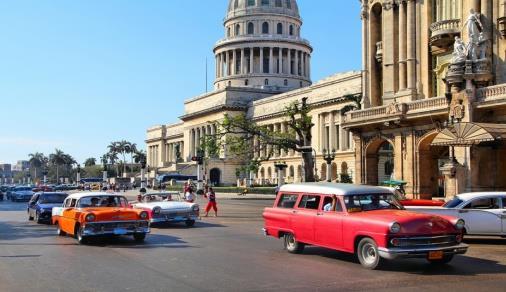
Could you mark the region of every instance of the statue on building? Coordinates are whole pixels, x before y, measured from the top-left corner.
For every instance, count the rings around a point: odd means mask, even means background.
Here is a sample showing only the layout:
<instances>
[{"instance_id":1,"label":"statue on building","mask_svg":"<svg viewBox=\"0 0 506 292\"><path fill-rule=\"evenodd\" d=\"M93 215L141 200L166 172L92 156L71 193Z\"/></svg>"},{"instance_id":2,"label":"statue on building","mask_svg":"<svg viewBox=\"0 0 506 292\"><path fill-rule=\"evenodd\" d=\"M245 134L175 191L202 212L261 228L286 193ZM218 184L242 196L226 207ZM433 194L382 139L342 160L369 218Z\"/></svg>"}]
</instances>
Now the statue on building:
<instances>
[{"instance_id":1,"label":"statue on building","mask_svg":"<svg viewBox=\"0 0 506 292\"><path fill-rule=\"evenodd\" d=\"M458 103L454 104L450 109L450 111L449 115L452 122L452 124L455 119L458 123L459 122L465 117L465 107L463 104L463 100L458 100Z\"/></svg>"},{"instance_id":2,"label":"statue on building","mask_svg":"<svg viewBox=\"0 0 506 292\"><path fill-rule=\"evenodd\" d=\"M479 40L477 45L478 47L478 54L479 59L485 59L489 57L490 41L485 35L482 31L479 36Z\"/></svg>"},{"instance_id":3,"label":"statue on building","mask_svg":"<svg viewBox=\"0 0 506 292\"><path fill-rule=\"evenodd\" d=\"M465 44L459 36L455 37L454 47L452 62L453 63L457 63L466 61L467 55L467 49Z\"/></svg>"},{"instance_id":4,"label":"statue on building","mask_svg":"<svg viewBox=\"0 0 506 292\"><path fill-rule=\"evenodd\" d=\"M472 43L472 42L477 43L479 40L479 36L481 31L483 31L483 26L480 20L481 15L480 14L480 13L474 11L474 9L470 9L470 14L464 23L464 26L466 26L469 39L469 42Z\"/></svg>"}]
</instances>

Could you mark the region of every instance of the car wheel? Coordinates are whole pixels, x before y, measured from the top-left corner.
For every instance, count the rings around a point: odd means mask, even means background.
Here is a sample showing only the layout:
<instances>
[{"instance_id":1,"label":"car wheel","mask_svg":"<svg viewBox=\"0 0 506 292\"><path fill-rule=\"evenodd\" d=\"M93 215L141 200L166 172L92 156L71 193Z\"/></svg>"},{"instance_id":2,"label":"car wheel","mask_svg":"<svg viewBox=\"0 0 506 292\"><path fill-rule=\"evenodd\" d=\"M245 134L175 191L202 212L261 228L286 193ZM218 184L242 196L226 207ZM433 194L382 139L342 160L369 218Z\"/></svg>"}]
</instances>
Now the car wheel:
<instances>
[{"instance_id":1,"label":"car wheel","mask_svg":"<svg viewBox=\"0 0 506 292\"><path fill-rule=\"evenodd\" d=\"M78 225L76 228L75 236L79 244L85 244L87 243L87 239L84 235L83 237L83 229L82 227Z\"/></svg>"},{"instance_id":2,"label":"car wheel","mask_svg":"<svg viewBox=\"0 0 506 292\"><path fill-rule=\"evenodd\" d=\"M185 223L187 227L191 227L194 226L195 222L195 220L189 220L185 221Z\"/></svg>"},{"instance_id":3,"label":"car wheel","mask_svg":"<svg viewBox=\"0 0 506 292\"><path fill-rule=\"evenodd\" d=\"M376 242L370 238L363 238L359 243L357 249L357 256L362 266L368 269L376 269L379 265L381 260Z\"/></svg>"},{"instance_id":4,"label":"car wheel","mask_svg":"<svg viewBox=\"0 0 506 292\"><path fill-rule=\"evenodd\" d=\"M28 211L28 219L29 221L33 221L35 219L30 215L30 211Z\"/></svg>"},{"instance_id":5,"label":"car wheel","mask_svg":"<svg viewBox=\"0 0 506 292\"><path fill-rule=\"evenodd\" d=\"M133 235L135 241L138 242L143 242L145 240L146 236L146 234L144 233L137 233Z\"/></svg>"},{"instance_id":6,"label":"car wheel","mask_svg":"<svg viewBox=\"0 0 506 292\"><path fill-rule=\"evenodd\" d=\"M427 260L432 264L437 265L441 265L448 264L452 260L454 255L452 254L450 255L446 255L441 259L431 260Z\"/></svg>"},{"instance_id":7,"label":"car wheel","mask_svg":"<svg viewBox=\"0 0 506 292\"><path fill-rule=\"evenodd\" d=\"M67 234L63 231L62 230L58 222L56 222L56 225L57 231L56 231L58 236L64 236Z\"/></svg>"},{"instance_id":8,"label":"car wheel","mask_svg":"<svg viewBox=\"0 0 506 292\"><path fill-rule=\"evenodd\" d=\"M297 254L302 252L304 250L305 244L297 241L292 233L288 233L284 235L284 246L287 251L291 253Z\"/></svg>"}]
</instances>

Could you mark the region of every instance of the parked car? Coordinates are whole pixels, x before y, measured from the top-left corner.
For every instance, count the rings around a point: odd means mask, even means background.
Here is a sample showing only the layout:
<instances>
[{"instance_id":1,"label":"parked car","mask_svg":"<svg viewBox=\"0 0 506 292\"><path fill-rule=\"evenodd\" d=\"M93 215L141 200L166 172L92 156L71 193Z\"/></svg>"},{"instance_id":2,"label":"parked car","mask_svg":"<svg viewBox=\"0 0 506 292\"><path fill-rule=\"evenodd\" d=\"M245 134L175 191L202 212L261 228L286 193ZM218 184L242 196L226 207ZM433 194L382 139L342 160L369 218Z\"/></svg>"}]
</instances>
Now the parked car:
<instances>
[{"instance_id":1,"label":"parked car","mask_svg":"<svg viewBox=\"0 0 506 292\"><path fill-rule=\"evenodd\" d=\"M27 211L28 215L28 220L30 221L34 220L38 223L50 223L52 214L52 208L61 206L63 202L68 195L67 193L47 192L36 192L32 197L28 203Z\"/></svg>"},{"instance_id":2,"label":"parked car","mask_svg":"<svg viewBox=\"0 0 506 292\"><path fill-rule=\"evenodd\" d=\"M465 225L464 230L465 234L473 235L500 236L506 237L506 192L477 192L471 193L459 194L439 208L410 207L409 210L431 214L442 215L457 216L465 220Z\"/></svg>"},{"instance_id":3,"label":"parked car","mask_svg":"<svg viewBox=\"0 0 506 292\"><path fill-rule=\"evenodd\" d=\"M57 234L61 236L67 234L75 236L80 245L86 243L90 237L103 236L132 235L136 241L142 242L150 231L149 220L149 213L143 210L134 209L130 207L126 198L112 193L97 192L93 193L78 193L70 195L64 201L62 206L53 208L52 215L52 223L57 226Z\"/></svg>"},{"instance_id":4,"label":"parked car","mask_svg":"<svg viewBox=\"0 0 506 292\"><path fill-rule=\"evenodd\" d=\"M55 190L51 187L46 185L39 185L41 186L37 186L32 189L32 191L36 193L39 192L52 192Z\"/></svg>"},{"instance_id":5,"label":"parked car","mask_svg":"<svg viewBox=\"0 0 506 292\"><path fill-rule=\"evenodd\" d=\"M142 196L140 202L133 202L132 205L134 208L148 211L151 224L172 222L170 223L185 222L186 226L190 227L194 225L196 220L199 218L199 205L195 203L189 203L184 201L181 194L178 192L157 192L155 193L148 193Z\"/></svg>"},{"instance_id":6,"label":"parked car","mask_svg":"<svg viewBox=\"0 0 506 292\"><path fill-rule=\"evenodd\" d=\"M15 187L10 193L10 197L11 201L16 202L28 202L32 197L34 193L32 190L32 187L28 186L24 186L20 187Z\"/></svg>"},{"instance_id":7,"label":"parked car","mask_svg":"<svg viewBox=\"0 0 506 292\"><path fill-rule=\"evenodd\" d=\"M265 223L264 234L278 238L284 238L284 246L290 253L301 253L306 244L314 245L356 254L363 267L370 269L376 269L383 259L410 258L426 258L430 263L442 264L450 262L455 254L464 254L469 246L462 243L464 221L456 217L429 215L406 211L392 193L381 187L326 183L306 183L304 184L289 184L281 187L273 207L264 209L263 215Z\"/></svg>"},{"instance_id":8,"label":"parked car","mask_svg":"<svg viewBox=\"0 0 506 292\"><path fill-rule=\"evenodd\" d=\"M430 206L435 207L442 206L445 202L441 200L437 200L417 199L409 199L401 192L397 189L393 187L382 187L386 189L387 189L393 193L398 201L404 206Z\"/></svg>"}]
</instances>

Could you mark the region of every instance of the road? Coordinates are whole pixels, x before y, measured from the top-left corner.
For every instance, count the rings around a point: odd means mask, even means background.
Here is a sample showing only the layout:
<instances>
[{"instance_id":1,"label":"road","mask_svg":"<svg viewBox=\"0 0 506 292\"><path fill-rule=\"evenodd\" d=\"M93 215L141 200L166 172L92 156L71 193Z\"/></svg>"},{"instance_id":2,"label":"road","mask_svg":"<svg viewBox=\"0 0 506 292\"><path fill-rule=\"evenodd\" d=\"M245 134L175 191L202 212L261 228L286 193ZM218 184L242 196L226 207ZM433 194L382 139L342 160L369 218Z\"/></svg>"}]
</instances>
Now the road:
<instances>
[{"instance_id":1,"label":"road","mask_svg":"<svg viewBox=\"0 0 506 292\"><path fill-rule=\"evenodd\" d=\"M503 291L506 280L506 239L492 239L474 238L465 240L472 246L465 256L457 256L450 265L441 267L431 266L423 260L407 260L388 262L381 270L371 271L361 268L354 256L338 252L315 247L306 248L303 254L293 255L284 251L280 240L264 237L261 233L262 221L261 214L263 207L273 204L268 200L219 200L220 216L204 218L192 228L175 225L159 228L154 228L144 244L138 244L128 237L97 241L87 246L80 246L71 237L57 237L52 226L35 224L27 221L24 203L0 202L0 291L225 291L328 291L343 290L416 291L421 289L435 291L471 290L482 291Z\"/></svg>"}]
</instances>

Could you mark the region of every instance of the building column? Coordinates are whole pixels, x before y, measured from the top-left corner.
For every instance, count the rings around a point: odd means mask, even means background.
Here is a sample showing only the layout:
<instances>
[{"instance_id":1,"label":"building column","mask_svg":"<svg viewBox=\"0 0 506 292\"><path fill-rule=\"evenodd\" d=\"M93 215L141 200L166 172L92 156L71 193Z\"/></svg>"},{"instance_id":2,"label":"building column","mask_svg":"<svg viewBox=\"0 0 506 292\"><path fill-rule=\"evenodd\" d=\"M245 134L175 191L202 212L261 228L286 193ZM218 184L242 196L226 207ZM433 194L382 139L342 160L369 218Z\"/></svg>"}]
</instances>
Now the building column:
<instances>
[{"instance_id":1,"label":"building column","mask_svg":"<svg viewBox=\"0 0 506 292\"><path fill-rule=\"evenodd\" d=\"M241 50L240 68L240 75L245 74L245 61L244 63L245 57L245 50L243 47Z\"/></svg>"},{"instance_id":2,"label":"building column","mask_svg":"<svg viewBox=\"0 0 506 292\"><path fill-rule=\"evenodd\" d=\"M230 76L230 55L228 51L226 51L225 54L225 59L226 65L225 72L225 76Z\"/></svg>"},{"instance_id":3,"label":"building column","mask_svg":"<svg viewBox=\"0 0 506 292\"><path fill-rule=\"evenodd\" d=\"M252 74L254 73L254 48L251 47L250 50L250 61L249 59L250 64L249 73Z\"/></svg>"},{"instance_id":4,"label":"building column","mask_svg":"<svg viewBox=\"0 0 506 292\"><path fill-rule=\"evenodd\" d=\"M264 59L264 48L262 47L258 48L260 49L260 56L259 60L260 64L259 69L260 67L260 73L264 73L264 67L263 69Z\"/></svg>"},{"instance_id":5,"label":"building column","mask_svg":"<svg viewBox=\"0 0 506 292\"><path fill-rule=\"evenodd\" d=\"M415 0L407 0L407 62L407 85L408 89L416 89L416 38L416 5Z\"/></svg>"},{"instance_id":6,"label":"building column","mask_svg":"<svg viewBox=\"0 0 506 292\"><path fill-rule=\"evenodd\" d=\"M305 77L306 75L306 54L305 52L301 52L301 75Z\"/></svg>"},{"instance_id":7,"label":"building column","mask_svg":"<svg viewBox=\"0 0 506 292\"><path fill-rule=\"evenodd\" d=\"M232 75L237 75L238 71L237 73L237 53L236 49L233 49L233 56L232 67L231 71Z\"/></svg>"},{"instance_id":8,"label":"building column","mask_svg":"<svg viewBox=\"0 0 506 292\"><path fill-rule=\"evenodd\" d=\"M269 73L272 74L274 73L273 58L273 47L270 47L269 50Z\"/></svg>"},{"instance_id":9,"label":"building column","mask_svg":"<svg viewBox=\"0 0 506 292\"><path fill-rule=\"evenodd\" d=\"M481 5L482 23L484 27L484 33L487 37L489 39L493 38L492 37L492 26L493 20L492 22L493 13L492 9L493 9L492 1L490 0L481 0Z\"/></svg>"},{"instance_id":10,"label":"building column","mask_svg":"<svg viewBox=\"0 0 506 292\"><path fill-rule=\"evenodd\" d=\"M281 48L278 48L279 67L279 72L277 73L282 74L284 73L283 64L283 48L279 47Z\"/></svg>"},{"instance_id":11,"label":"building column","mask_svg":"<svg viewBox=\"0 0 506 292\"><path fill-rule=\"evenodd\" d=\"M308 79L311 79L311 56L312 55L308 54L307 65L307 75Z\"/></svg>"},{"instance_id":12,"label":"building column","mask_svg":"<svg viewBox=\"0 0 506 292\"><path fill-rule=\"evenodd\" d=\"M287 59L288 69L287 71L288 75L292 75L291 60L291 50L292 49L288 48L287 53Z\"/></svg>"},{"instance_id":13,"label":"building column","mask_svg":"<svg viewBox=\"0 0 506 292\"><path fill-rule=\"evenodd\" d=\"M336 136L335 129L335 123L334 112L330 112L329 127L329 147L328 152L331 152L334 148L334 150L338 150L334 147L336 146L335 143Z\"/></svg>"},{"instance_id":14,"label":"building column","mask_svg":"<svg viewBox=\"0 0 506 292\"><path fill-rule=\"evenodd\" d=\"M326 145L325 140L325 134L326 136L325 129L325 113L321 113L319 116L319 123L320 131L319 136L320 140L319 147L319 151L322 152Z\"/></svg>"},{"instance_id":15,"label":"building column","mask_svg":"<svg viewBox=\"0 0 506 292\"><path fill-rule=\"evenodd\" d=\"M401 1L399 4L399 90L403 90L406 89L406 15L405 2Z\"/></svg>"},{"instance_id":16,"label":"building column","mask_svg":"<svg viewBox=\"0 0 506 292\"><path fill-rule=\"evenodd\" d=\"M294 75L299 76L299 51L297 50L295 50L295 61L294 68L295 66L294 71L295 71Z\"/></svg>"}]
</instances>

